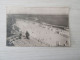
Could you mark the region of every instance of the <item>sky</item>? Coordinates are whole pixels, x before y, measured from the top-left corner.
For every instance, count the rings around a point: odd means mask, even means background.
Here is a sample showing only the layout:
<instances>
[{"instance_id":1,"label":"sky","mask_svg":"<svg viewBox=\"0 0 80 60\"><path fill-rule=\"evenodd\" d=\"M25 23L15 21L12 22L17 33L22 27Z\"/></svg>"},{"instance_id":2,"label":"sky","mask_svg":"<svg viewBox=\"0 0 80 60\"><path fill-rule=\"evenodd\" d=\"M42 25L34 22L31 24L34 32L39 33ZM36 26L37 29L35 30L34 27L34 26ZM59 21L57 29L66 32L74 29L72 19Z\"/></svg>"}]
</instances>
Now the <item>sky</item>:
<instances>
[{"instance_id":1,"label":"sky","mask_svg":"<svg viewBox=\"0 0 80 60\"><path fill-rule=\"evenodd\" d=\"M52 15L68 15L69 13L69 8L65 7L48 7L50 8L44 7L21 7L17 6L15 7L7 7L6 9L6 13L9 14L39 14Z\"/></svg>"}]
</instances>

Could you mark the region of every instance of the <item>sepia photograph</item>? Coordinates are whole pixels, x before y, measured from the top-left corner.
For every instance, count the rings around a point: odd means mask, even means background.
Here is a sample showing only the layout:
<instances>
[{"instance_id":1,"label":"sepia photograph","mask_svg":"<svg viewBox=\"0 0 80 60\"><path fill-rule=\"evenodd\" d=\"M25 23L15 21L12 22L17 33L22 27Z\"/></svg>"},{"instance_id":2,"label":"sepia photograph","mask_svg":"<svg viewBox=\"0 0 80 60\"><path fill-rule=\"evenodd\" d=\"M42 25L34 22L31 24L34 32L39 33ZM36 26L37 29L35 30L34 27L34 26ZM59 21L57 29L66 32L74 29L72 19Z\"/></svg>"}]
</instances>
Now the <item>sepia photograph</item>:
<instances>
[{"instance_id":1,"label":"sepia photograph","mask_svg":"<svg viewBox=\"0 0 80 60\"><path fill-rule=\"evenodd\" d=\"M16 6L18 7L7 7L6 10L6 24L7 22L6 27L7 27L6 32L7 33L6 36L6 46L21 47L69 47L70 45L70 37L69 22L69 8L65 7L50 7L52 8L48 7L50 8L44 7L20 7Z\"/></svg>"}]
</instances>

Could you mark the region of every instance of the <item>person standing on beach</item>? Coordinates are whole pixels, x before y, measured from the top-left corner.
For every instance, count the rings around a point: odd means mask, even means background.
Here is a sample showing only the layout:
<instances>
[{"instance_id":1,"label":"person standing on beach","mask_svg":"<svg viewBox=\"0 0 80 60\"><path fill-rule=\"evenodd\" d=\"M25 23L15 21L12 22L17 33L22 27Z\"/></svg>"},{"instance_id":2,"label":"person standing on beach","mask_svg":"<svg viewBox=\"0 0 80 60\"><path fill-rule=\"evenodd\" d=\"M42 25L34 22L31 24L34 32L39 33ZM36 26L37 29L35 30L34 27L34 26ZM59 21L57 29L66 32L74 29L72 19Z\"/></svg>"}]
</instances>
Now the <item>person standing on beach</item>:
<instances>
[{"instance_id":1,"label":"person standing on beach","mask_svg":"<svg viewBox=\"0 0 80 60\"><path fill-rule=\"evenodd\" d=\"M19 39L23 38L22 37L22 32L20 32L19 35Z\"/></svg>"},{"instance_id":2,"label":"person standing on beach","mask_svg":"<svg viewBox=\"0 0 80 60\"><path fill-rule=\"evenodd\" d=\"M27 39L29 39L30 34L29 33L27 30L25 34Z\"/></svg>"}]
</instances>

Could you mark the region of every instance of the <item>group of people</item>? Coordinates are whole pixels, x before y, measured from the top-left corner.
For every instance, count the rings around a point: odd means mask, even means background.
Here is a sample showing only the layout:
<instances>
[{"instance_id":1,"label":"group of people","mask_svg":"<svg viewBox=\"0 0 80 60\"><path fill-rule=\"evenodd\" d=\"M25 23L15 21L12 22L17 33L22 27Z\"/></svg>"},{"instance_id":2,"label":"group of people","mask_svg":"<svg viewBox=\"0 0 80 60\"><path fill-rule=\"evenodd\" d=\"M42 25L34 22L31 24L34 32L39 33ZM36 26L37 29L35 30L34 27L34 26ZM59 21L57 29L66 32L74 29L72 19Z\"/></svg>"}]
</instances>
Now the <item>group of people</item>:
<instances>
[{"instance_id":1,"label":"group of people","mask_svg":"<svg viewBox=\"0 0 80 60\"><path fill-rule=\"evenodd\" d=\"M26 31L25 34L26 40L27 38L28 40L30 35L28 31ZM19 37L20 40L22 37L22 32L20 32Z\"/></svg>"}]
</instances>

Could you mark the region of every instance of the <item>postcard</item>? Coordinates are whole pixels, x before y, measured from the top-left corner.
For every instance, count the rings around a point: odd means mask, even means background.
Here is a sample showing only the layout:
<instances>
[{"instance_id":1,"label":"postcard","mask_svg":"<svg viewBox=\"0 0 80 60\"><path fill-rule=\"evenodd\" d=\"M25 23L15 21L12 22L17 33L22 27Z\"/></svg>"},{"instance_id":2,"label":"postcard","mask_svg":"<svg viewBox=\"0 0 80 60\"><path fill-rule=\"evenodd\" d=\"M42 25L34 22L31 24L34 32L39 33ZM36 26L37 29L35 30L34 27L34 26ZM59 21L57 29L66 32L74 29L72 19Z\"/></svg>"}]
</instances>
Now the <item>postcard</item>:
<instances>
[{"instance_id":1,"label":"postcard","mask_svg":"<svg viewBox=\"0 0 80 60\"><path fill-rule=\"evenodd\" d=\"M7 19L6 17L7 23L7 27L6 34L7 32L6 44L7 46L22 47L69 47L70 45L70 38L69 23L69 8L65 7L41 7L43 8L39 7L20 7L16 6L18 7L7 7L6 11Z\"/></svg>"}]
</instances>

